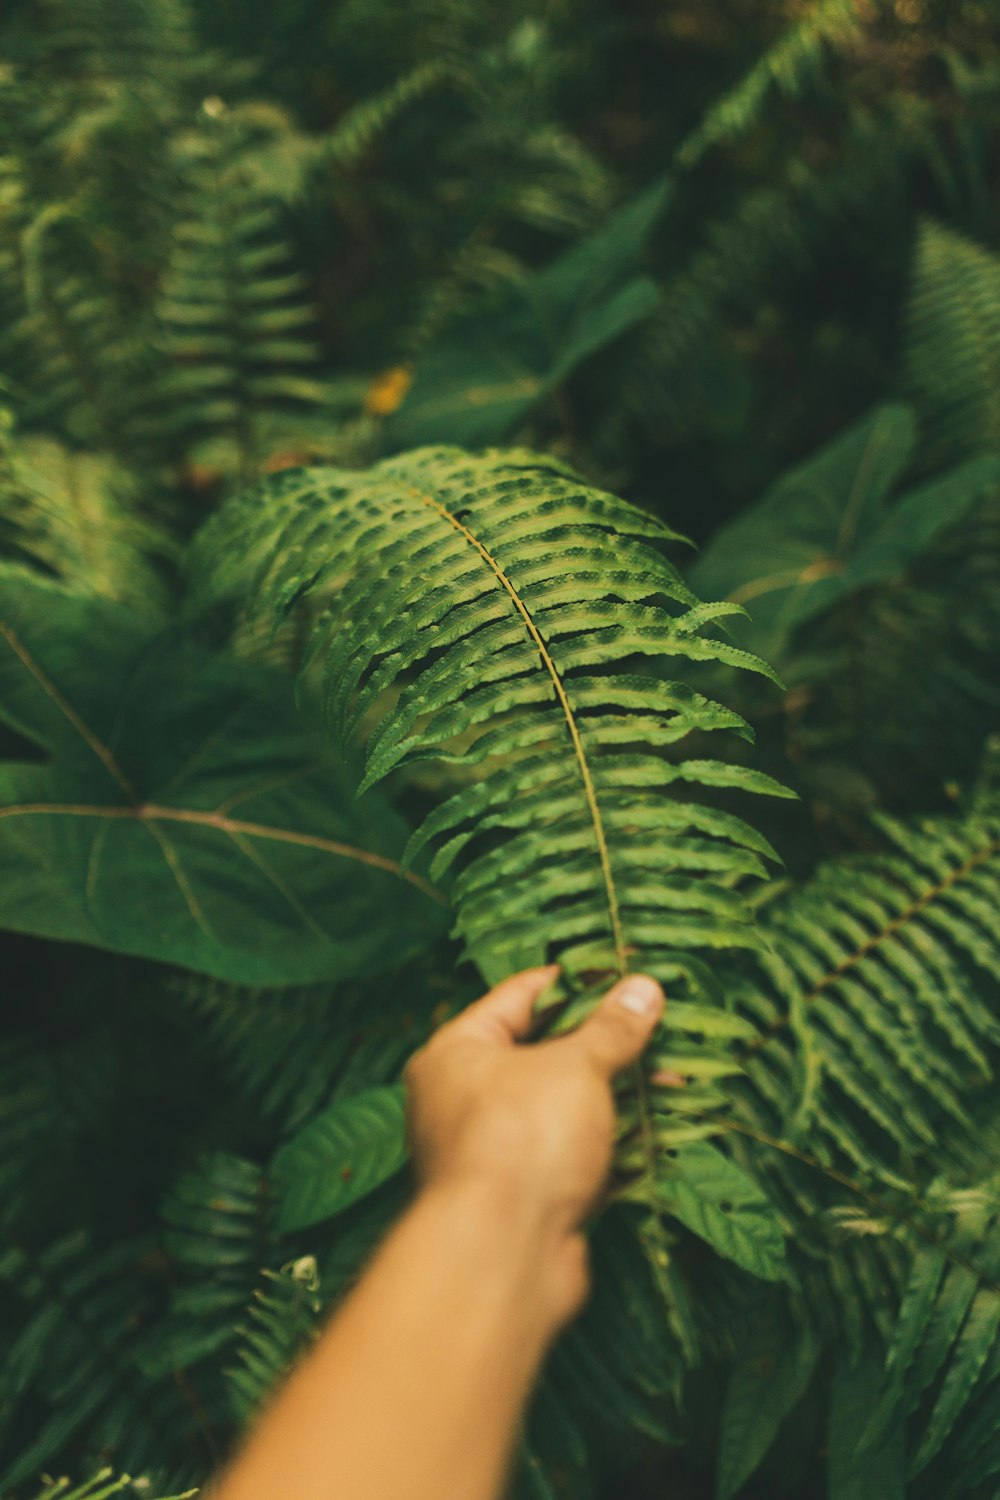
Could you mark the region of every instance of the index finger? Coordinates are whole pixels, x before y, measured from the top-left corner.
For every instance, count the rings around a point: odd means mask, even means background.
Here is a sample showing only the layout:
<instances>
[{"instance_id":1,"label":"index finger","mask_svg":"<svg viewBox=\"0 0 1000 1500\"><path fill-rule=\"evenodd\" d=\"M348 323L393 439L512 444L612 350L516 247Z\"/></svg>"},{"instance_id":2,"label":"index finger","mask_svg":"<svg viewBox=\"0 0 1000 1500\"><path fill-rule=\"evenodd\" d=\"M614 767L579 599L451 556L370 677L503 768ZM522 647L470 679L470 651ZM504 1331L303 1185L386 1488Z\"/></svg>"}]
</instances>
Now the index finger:
<instances>
[{"instance_id":1,"label":"index finger","mask_svg":"<svg viewBox=\"0 0 1000 1500\"><path fill-rule=\"evenodd\" d=\"M532 1030L535 1003L559 972L558 963L522 971L507 978L466 1009L453 1025L462 1032L473 1033L504 1043L512 1043L526 1038Z\"/></svg>"}]
</instances>

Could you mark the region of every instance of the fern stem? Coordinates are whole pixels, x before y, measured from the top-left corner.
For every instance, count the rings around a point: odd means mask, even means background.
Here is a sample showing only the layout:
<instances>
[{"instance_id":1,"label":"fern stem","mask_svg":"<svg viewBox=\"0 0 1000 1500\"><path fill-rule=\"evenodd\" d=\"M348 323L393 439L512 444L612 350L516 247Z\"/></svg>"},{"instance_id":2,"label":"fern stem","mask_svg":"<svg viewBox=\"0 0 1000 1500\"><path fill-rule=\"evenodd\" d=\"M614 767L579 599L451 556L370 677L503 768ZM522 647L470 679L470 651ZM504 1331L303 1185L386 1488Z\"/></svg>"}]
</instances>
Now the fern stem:
<instances>
[{"instance_id":1,"label":"fern stem","mask_svg":"<svg viewBox=\"0 0 1000 1500\"><path fill-rule=\"evenodd\" d=\"M725 1130L734 1131L783 1154L817 1171L862 1199L872 1207L910 1230L931 1248L940 1252L949 1260L972 1274L983 1288L1000 1297L1000 1283L961 1252L955 1249L904 1211L888 1202L847 1174L827 1165L810 1153L754 1127L720 1116L704 1116L705 1120ZM919 1206L918 1200L914 1199L914 1206Z\"/></svg>"},{"instance_id":2,"label":"fern stem","mask_svg":"<svg viewBox=\"0 0 1000 1500\"><path fill-rule=\"evenodd\" d=\"M600 862L615 953L615 963L619 978L628 973L628 950L625 942L605 829L581 735L565 686L534 620L505 571L486 546L439 501L415 491L421 500L445 519L479 554L493 572L515 607L541 657L564 715L580 774L591 819Z\"/></svg>"},{"instance_id":3,"label":"fern stem","mask_svg":"<svg viewBox=\"0 0 1000 1500\"><path fill-rule=\"evenodd\" d=\"M423 502L438 513L479 553L506 592L538 651L563 713L583 786L599 857L615 954L615 966L620 979L629 973L629 950L625 939L605 828L581 733L564 683L536 623L502 566L485 545L444 505L431 496L419 495ZM641 1064L637 1061L631 1069L640 1132L651 1186L655 1183L657 1158L650 1106ZM654 1219L659 1250L665 1248L662 1220L654 1207ZM651 1258L659 1285L662 1266L655 1252Z\"/></svg>"}]
</instances>

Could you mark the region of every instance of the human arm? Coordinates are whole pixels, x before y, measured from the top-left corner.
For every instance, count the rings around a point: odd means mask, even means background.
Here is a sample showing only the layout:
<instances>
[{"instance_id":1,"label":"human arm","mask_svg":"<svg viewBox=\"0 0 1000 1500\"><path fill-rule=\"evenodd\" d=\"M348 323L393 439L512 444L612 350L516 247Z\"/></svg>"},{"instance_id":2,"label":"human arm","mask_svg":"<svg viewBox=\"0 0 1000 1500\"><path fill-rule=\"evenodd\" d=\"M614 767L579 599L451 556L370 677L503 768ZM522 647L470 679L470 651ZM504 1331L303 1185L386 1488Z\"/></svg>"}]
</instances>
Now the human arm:
<instances>
[{"instance_id":1,"label":"human arm","mask_svg":"<svg viewBox=\"0 0 1000 1500\"><path fill-rule=\"evenodd\" d=\"M550 967L515 975L440 1030L412 1061L407 1073L411 1134L421 1190L311 1354L290 1380L213 1496L215 1500L493 1500L503 1485L520 1415L547 1348L586 1299L588 1280L582 1225L600 1193L610 1164L614 1129L612 1076L637 1058L654 1029L664 1004L658 985L640 975L622 982L575 1033L526 1046L535 1001L557 972Z\"/></svg>"}]
</instances>

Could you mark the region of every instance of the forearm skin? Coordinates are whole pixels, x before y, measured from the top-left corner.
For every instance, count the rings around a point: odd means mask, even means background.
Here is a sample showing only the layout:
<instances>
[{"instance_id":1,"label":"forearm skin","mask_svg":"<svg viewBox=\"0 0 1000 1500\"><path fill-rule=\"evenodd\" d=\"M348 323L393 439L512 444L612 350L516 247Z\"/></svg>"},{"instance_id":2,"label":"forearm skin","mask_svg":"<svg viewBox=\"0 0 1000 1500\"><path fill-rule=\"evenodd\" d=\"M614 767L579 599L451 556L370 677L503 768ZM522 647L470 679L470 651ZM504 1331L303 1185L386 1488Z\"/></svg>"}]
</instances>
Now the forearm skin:
<instances>
[{"instance_id":1,"label":"forearm skin","mask_svg":"<svg viewBox=\"0 0 1000 1500\"><path fill-rule=\"evenodd\" d=\"M523 1405L547 1349L566 1316L566 1243L560 1244L519 1201L516 1189L469 1181L435 1185L425 1190L389 1236L362 1280L259 1425L250 1443L212 1493L211 1500L452 1500L495 1500L502 1490Z\"/></svg>"}]
</instances>

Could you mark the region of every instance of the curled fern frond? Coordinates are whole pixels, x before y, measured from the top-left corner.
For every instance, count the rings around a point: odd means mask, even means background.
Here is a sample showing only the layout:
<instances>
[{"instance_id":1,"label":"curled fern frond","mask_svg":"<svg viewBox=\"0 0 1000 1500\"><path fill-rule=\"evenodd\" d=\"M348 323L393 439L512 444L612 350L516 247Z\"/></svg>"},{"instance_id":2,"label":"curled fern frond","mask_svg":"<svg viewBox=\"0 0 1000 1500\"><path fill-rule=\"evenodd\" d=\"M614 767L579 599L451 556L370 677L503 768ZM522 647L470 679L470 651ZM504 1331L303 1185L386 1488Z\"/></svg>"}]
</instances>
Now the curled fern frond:
<instances>
[{"instance_id":1,"label":"curled fern frond","mask_svg":"<svg viewBox=\"0 0 1000 1500\"><path fill-rule=\"evenodd\" d=\"M316 1260L311 1256L304 1256L277 1271L263 1271L265 1284L256 1289L246 1322L239 1330L240 1340L236 1353L238 1364L228 1371L233 1408L242 1423L249 1420L287 1371L292 1362L317 1335L322 1304L319 1296L320 1282Z\"/></svg>"}]
</instances>

